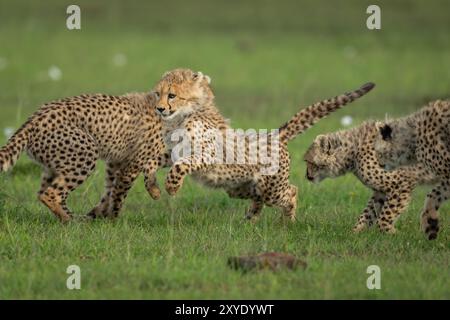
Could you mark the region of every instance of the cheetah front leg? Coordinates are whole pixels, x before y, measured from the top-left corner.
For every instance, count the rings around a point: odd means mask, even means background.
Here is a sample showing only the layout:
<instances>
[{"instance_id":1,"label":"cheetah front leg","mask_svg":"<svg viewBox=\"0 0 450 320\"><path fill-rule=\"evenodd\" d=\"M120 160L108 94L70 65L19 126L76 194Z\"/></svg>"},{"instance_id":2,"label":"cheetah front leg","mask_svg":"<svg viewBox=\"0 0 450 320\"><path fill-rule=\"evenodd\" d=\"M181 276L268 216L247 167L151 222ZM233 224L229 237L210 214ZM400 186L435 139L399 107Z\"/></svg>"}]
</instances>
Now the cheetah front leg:
<instances>
[{"instance_id":1,"label":"cheetah front leg","mask_svg":"<svg viewBox=\"0 0 450 320\"><path fill-rule=\"evenodd\" d=\"M161 192L157 182L156 175L156 173L160 165L158 160L152 160L147 166L144 170L144 180L146 189L149 194L154 200L158 200L160 198Z\"/></svg>"},{"instance_id":2,"label":"cheetah front leg","mask_svg":"<svg viewBox=\"0 0 450 320\"><path fill-rule=\"evenodd\" d=\"M450 190L449 183L443 181L435 187L427 196L424 208L421 215L421 225L422 229L430 240L436 239L439 229L439 215L438 211L442 203L447 200L450 196Z\"/></svg>"},{"instance_id":3,"label":"cheetah front leg","mask_svg":"<svg viewBox=\"0 0 450 320\"><path fill-rule=\"evenodd\" d=\"M128 168L119 171L114 182L114 186L111 193L111 199L108 210L108 216L111 218L115 218L117 217L129 192L134 182L140 173L139 171L132 168Z\"/></svg>"},{"instance_id":4,"label":"cheetah front leg","mask_svg":"<svg viewBox=\"0 0 450 320\"><path fill-rule=\"evenodd\" d=\"M359 217L357 222L353 229L354 232L357 233L362 231L373 225L376 221L378 215L381 211L381 208L385 201L386 197L384 193L378 191L374 191L373 195L369 200L367 206Z\"/></svg>"},{"instance_id":5,"label":"cheetah front leg","mask_svg":"<svg viewBox=\"0 0 450 320\"><path fill-rule=\"evenodd\" d=\"M396 232L394 224L397 219L402 212L406 209L411 199L411 188L403 186L399 186L390 193L386 195L386 199L383 204L380 214L377 219L378 226L382 232L390 233L392 234Z\"/></svg>"},{"instance_id":6,"label":"cheetah front leg","mask_svg":"<svg viewBox=\"0 0 450 320\"><path fill-rule=\"evenodd\" d=\"M109 212L108 212L111 200L112 192L114 185L116 175L118 171L118 166L111 163L107 163L106 167L105 182L105 190L100 202L86 215L91 218L104 217L108 216Z\"/></svg>"},{"instance_id":7,"label":"cheetah front leg","mask_svg":"<svg viewBox=\"0 0 450 320\"><path fill-rule=\"evenodd\" d=\"M177 160L173 165L168 173L165 184L165 188L167 192L171 195L175 195L181 187L186 176L194 172L208 168L208 164L204 162L202 158L194 155L188 157Z\"/></svg>"},{"instance_id":8,"label":"cheetah front leg","mask_svg":"<svg viewBox=\"0 0 450 320\"><path fill-rule=\"evenodd\" d=\"M284 211L284 217L288 218L291 222L295 222L296 220L297 199L298 189L297 187L293 185L289 185L287 192L287 196L285 204L282 206Z\"/></svg>"},{"instance_id":9,"label":"cheetah front leg","mask_svg":"<svg viewBox=\"0 0 450 320\"><path fill-rule=\"evenodd\" d=\"M159 156L157 160L151 160L147 166L144 170L144 180L146 189L151 197L155 200L157 200L160 198L161 192L156 179L156 173L159 168L166 168L171 166L172 162L171 157L169 153L165 153Z\"/></svg>"}]
</instances>

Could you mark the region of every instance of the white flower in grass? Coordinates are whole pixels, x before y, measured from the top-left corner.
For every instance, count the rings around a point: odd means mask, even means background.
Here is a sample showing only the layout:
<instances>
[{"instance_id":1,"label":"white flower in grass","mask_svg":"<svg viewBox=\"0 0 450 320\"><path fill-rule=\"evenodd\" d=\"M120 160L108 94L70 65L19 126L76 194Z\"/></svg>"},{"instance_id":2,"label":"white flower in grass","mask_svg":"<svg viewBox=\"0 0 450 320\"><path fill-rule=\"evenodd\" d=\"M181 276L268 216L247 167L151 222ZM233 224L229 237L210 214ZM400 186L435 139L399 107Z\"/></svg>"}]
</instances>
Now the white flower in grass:
<instances>
[{"instance_id":1,"label":"white flower in grass","mask_svg":"<svg viewBox=\"0 0 450 320\"><path fill-rule=\"evenodd\" d=\"M113 64L117 67L122 67L126 65L127 63L127 58L125 54L121 53L118 53L114 55L113 60Z\"/></svg>"},{"instance_id":2,"label":"white flower in grass","mask_svg":"<svg viewBox=\"0 0 450 320\"><path fill-rule=\"evenodd\" d=\"M14 134L15 130L14 128L10 127L6 127L3 132L5 136L7 139L12 138L10 137Z\"/></svg>"},{"instance_id":3,"label":"white flower in grass","mask_svg":"<svg viewBox=\"0 0 450 320\"><path fill-rule=\"evenodd\" d=\"M61 69L56 66L52 65L48 70L48 76L49 76L51 80L55 81L59 81L62 77L62 73Z\"/></svg>"},{"instance_id":4,"label":"white flower in grass","mask_svg":"<svg viewBox=\"0 0 450 320\"><path fill-rule=\"evenodd\" d=\"M345 127L352 125L353 121L353 118L350 116L348 115L341 118L341 125Z\"/></svg>"},{"instance_id":5,"label":"white flower in grass","mask_svg":"<svg viewBox=\"0 0 450 320\"><path fill-rule=\"evenodd\" d=\"M7 59L3 57L0 57L0 70L4 70L7 67L8 63Z\"/></svg>"}]
</instances>

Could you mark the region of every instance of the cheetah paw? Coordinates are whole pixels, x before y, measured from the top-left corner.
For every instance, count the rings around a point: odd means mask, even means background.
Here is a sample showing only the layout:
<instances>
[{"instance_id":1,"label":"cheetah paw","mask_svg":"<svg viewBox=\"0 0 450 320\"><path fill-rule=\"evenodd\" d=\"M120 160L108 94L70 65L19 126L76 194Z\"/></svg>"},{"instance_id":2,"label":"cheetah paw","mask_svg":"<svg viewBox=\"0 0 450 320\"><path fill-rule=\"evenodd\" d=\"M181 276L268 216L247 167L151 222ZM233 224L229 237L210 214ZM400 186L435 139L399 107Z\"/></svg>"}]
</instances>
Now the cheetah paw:
<instances>
[{"instance_id":1,"label":"cheetah paw","mask_svg":"<svg viewBox=\"0 0 450 320\"><path fill-rule=\"evenodd\" d=\"M381 229L380 228L381 232L388 234L392 234L392 235L397 233L397 230L393 227L391 228L387 228Z\"/></svg>"},{"instance_id":2,"label":"cheetah paw","mask_svg":"<svg viewBox=\"0 0 450 320\"><path fill-rule=\"evenodd\" d=\"M245 218L245 220L249 221L250 223L255 224L259 219L259 215L257 215L250 213L246 213Z\"/></svg>"},{"instance_id":3,"label":"cheetah paw","mask_svg":"<svg viewBox=\"0 0 450 320\"><path fill-rule=\"evenodd\" d=\"M158 186L157 185L153 185L149 187L148 186L147 190L152 199L157 200L160 198L161 194L161 192Z\"/></svg>"},{"instance_id":4,"label":"cheetah paw","mask_svg":"<svg viewBox=\"0 0 450 320\"><path fill-rule=\"evenodd\" d=\"M72 218L71 215L62 215L58 217L60 218L59 219L62 224L68 224L71 220L72 222Z\"/></svg>"},{"instance_id":5,"label":"cheetah paw","mask_svg":"<svg viewBox=\"0 0 450 320\"><path fill-rule=\"evenodd\" d=\"M165 187L166 190L168 194L172 196L176 194L180 188L181 186L182 185L177 185L171 184L166 182Z\"/></svg>"},{"instance_id":6,"label":"cheetah paw","mask_svg":"<svg viewBox=\"0 0 450 320\"><path fill-rule=\"evenodd\" d=\"M297 218L296 215L289 215L285 216L285 218L286 219L290 222L292 223L296 223L297 222Z\"/></svg>"},{"instance_id":7,"label":"cheetah paw","mask_svg":"<svg viewBox=\"0 0 450 320\"><path fill-rule=\"evenodd\" d=\"M364 224L358 224L354 226L352 230L354 234L355 233L359 233L365 230L368 227Z\"/></svg>"}]
</instances>

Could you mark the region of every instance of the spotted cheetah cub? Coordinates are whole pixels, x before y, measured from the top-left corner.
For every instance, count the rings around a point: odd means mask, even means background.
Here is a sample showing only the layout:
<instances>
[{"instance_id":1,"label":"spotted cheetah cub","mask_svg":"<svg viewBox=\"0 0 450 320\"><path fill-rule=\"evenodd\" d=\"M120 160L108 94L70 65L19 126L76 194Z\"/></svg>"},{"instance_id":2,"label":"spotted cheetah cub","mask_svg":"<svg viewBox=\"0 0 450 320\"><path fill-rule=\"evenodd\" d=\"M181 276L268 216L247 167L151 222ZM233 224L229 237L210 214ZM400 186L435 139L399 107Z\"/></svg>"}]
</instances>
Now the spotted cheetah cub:
<instances>
[{"instance_id":1,"label":"spotted cheetah cub","mask_svg":"<svg viewBox=\"0 0 450 320\"><path fill-rule=\"evenodd\" d=\"M26 151L28 155L43 167L43 176L40 190L38 194L39 200L43 203L63 222L70 220L71 214L66 205L66 200L69 194L86 180L93 171L98 158L105 160L107 165L105 192L99 204L88 215L92 217L103 216L117 216L128 191L139 174L144 173L147 190L154 199L158 198L160 193L155 181L155 173L158 163L158 158L164 147L161 134L161 122L154 110L155 98L153 94L136 94L113 96L101 94L85 95L67 98L45 104L27 120L0 150L0 170L5 171L14 165L22 151Z\"/></svg>"},{"instance_id":2,"label":"spotted cheetah cub","mask_svg":"<svg viewBox=\"0 0 450 320\"><path fill-rule=\"evenodd\" d=\"M303 157L306 163L306 176L308 180L317 183L328 177L334 178L350 172L354 174L364 185L373 190L373 194L353 229L355 232L359 232L376 223L382 232L395 233L394 223L401 213L406 209L411 198L411 193L417 184L433 183L434 176L425 170L421 165L407 166L391 171L387 171L379 163L374 147L379 128L382 124L380 122L368 121L358 127L324 135L318 135Z\"/></svg>"},{"instance_id":3,"label":"spotted cheetah cub","mask_svg":"<svg viewBox=\"0 0 450 320\"><path fill-rule=\"evenodd\" d=\"M430 240L436 238L439 230L439 218L438 211L440 207L450 196L450 100L437 100L429 104L420 110L413 114L399 119L386 122L380 129L375 144L375 148L382 163L392 168L419 163L435 175L438 181L436 185L428 195L421 216L422 229Z\"/></svg>"},{"instance_id":4,"label":"spotted cheetah cub","mask_svg":"<svg viewBox=\"0 0 450 320\"><path fill-rule=\"evenodd\" d=\"M259 146L262 150L265 146L270 151L277 149L276 155L279 160L279 165L272 173L264 172L267 167L266 162L260 161L252 162L250 158L250 148L246 147L242 150L236 147L226 154L233 159L238 159L240 153L243 157L244 162L212 162L213 153L190 153L175 160L167 176L165 187L169 194L173 195L181 188L184 178L188 175L192 175L194 179L210 187L217 188L223 188L231 197L252 200L252 205L245 216L249 219L258 217L264 205L279 207L284 211L284 215L295 221L297 194L297 187L289 183L290 162L287 143L325 116L369 92L375 86L369 83L357 90L337 97L314 104L300 111L289 121L279 128L278 135L272 136L268 144ZM202 150L216 150L221 151L228 144L223 142L217 145L217 136L213 138L203 135L208 129L218 132L222 140L227 142L227 131L231 130L227 120L220 113L214 104L214 95L210 86L210 78L202 73L183 69L178 69L165 74L154 89L158 96L157 109L162 119L166 147L172 154L175 149L172 140L174 131L181 129L186 132L187 139L192 146L197 142ZM262 137L254 135L245 137L247 146L253 141Z\"/></svg>"}]
</instances>

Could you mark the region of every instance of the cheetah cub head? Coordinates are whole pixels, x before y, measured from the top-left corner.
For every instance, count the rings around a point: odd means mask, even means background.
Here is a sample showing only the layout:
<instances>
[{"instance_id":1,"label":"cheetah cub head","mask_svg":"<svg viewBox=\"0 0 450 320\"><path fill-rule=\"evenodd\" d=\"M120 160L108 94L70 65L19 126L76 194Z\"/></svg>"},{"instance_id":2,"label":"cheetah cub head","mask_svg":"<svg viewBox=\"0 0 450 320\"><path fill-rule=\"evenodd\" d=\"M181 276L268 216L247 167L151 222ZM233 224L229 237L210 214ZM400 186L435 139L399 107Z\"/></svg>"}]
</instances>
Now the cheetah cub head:
<instances>
[{"instance_id":1,"label":"cheetah cub head","mask_svg":"<svg viewBox=\"0 0 450 320\"><path fill-rule=\"evenodd\" d=\"M318 135L314 141L308 149L304 156L304 160L306 163L306 178L312 182L317 183L328 177L333 178L344 174L348 171L350 152L351 151L346 142L336 133L330 133L332 134Z\"/></svg>"},{"instance_id":2,"label":"cheetah cub head","mask_svg":"<svg viewBox=\"0 0 450 320\"><path fill-rule=\"evenodd\" d=\"M211 78L201 72L197 72L187 69L175 69L164 74L161 79L156 85L153 90L156 98L156 102L155 106L157 114L165 121L179 120L195 112L200 111L204 108L213 105L214 95L210 86Z\"/></svg>"},{"instance_id":3,"label":"cheetah cub head","mask_svg":"<svg viewBox=\"0 0 450 320\"><path fill-rule=\"evenodd\" d=\"M414 128L414 124L406 119L400 119L380 124L379 129L379 134L373 145L379 159L380 164L388 169L394 169L400 166L408 165L412 165L416 163L415 150L416 140L416 136Z\"/></svg>"}]
</instances>

